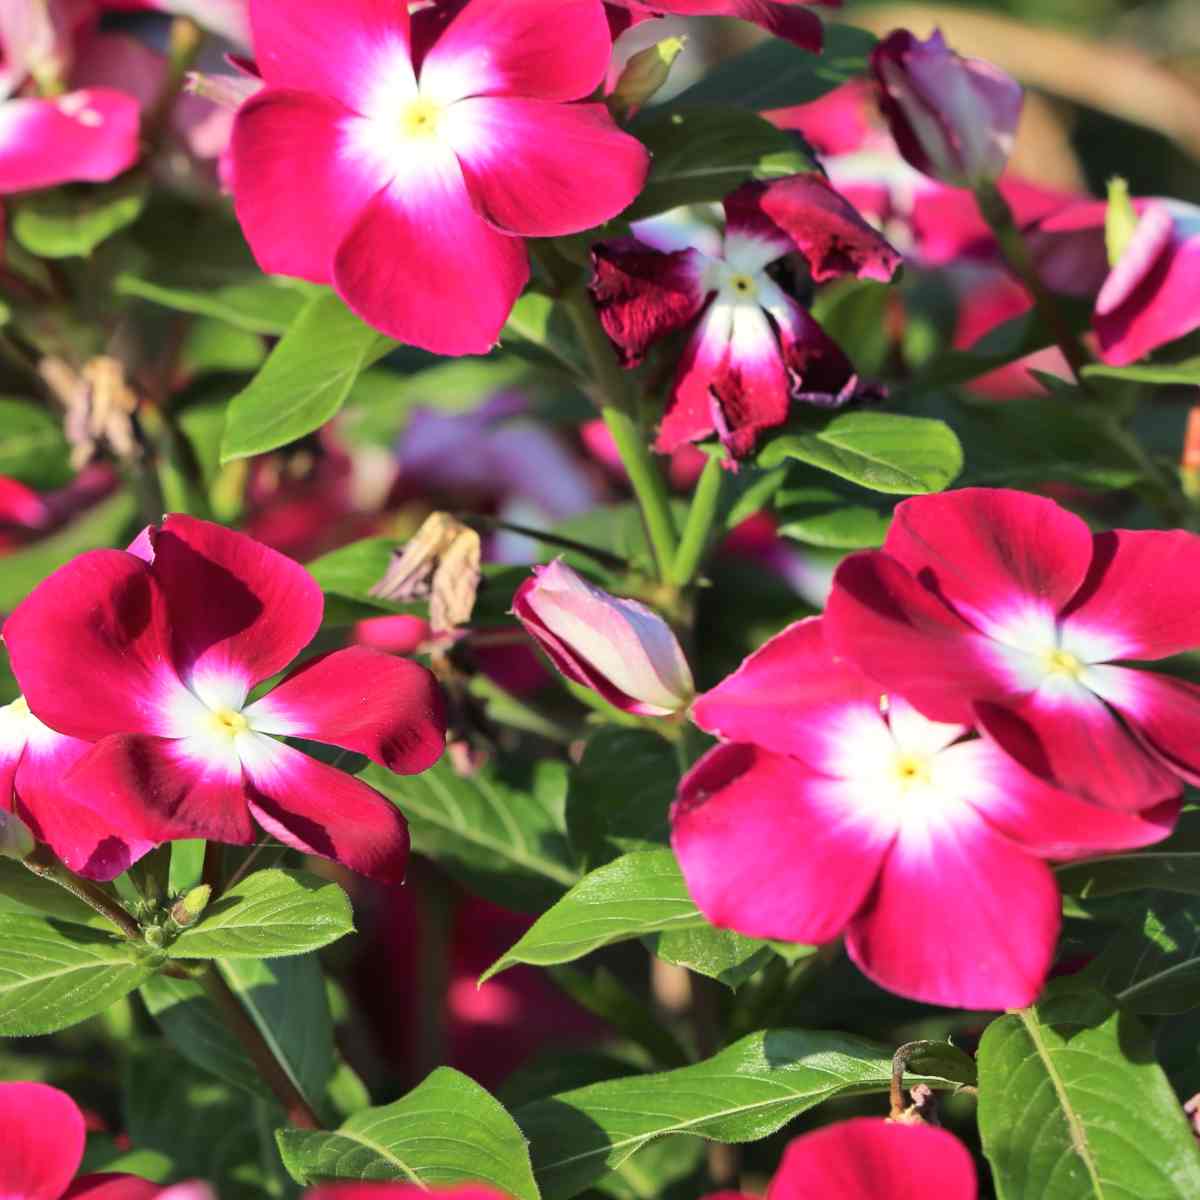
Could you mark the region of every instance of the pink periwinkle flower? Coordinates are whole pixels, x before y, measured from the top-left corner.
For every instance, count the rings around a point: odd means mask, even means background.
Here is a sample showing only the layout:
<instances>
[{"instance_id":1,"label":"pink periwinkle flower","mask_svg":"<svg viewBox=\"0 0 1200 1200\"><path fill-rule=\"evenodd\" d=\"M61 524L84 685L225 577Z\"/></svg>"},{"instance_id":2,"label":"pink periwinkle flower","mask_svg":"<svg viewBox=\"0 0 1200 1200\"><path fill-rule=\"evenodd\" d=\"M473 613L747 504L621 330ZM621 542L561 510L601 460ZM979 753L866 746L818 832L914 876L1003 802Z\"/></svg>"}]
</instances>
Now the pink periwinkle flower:
<instances>
[{"instance_id":1,"label":"pink periwinkle flower","mask_svg":"<svg viewBox=\"0 0 1200 1200\"><path fill-rule=\"evenodd\" d=\"M4 1131L0 1145L0 1195L7 1200L195 1200L216 1200L211 1188L197 1180L164 1187L146 1179L123 1173L98 1173L75 1177L85 1152L86 1120L77 1105L64 1091L41 1083L29 1082L0 1082L0 1130Z\"/></svg>"},{"instance_id":2,"label":"pink periwinkle flower","mask_svg":"<svg viewBox=\"0 0 1200 1200\"><path fill-rule=\"evenodd\" d=\"M592 293L605 329L626 366L637 365L653 342L682 329L690 330L655 446L662 454L715 434L734 456L748 455L761 432L786 421L793 401L836 408L866 390L843 352L768 270L789 253L803 256L816 283L846 275L888 282L900 264L900 256L818 173L743 186L724 200L724 228L693 217L688 209L633 224L634 237L595 246Z\"/></svg>"},{"instance_id":3,"label":"pink periwinkle flower","mask_svg":"<svg viewBox=\"0 0 1200 1200\"><path fill-rule=\"evenodd\" d=\"M601 0L477 0L414 13L390 0L250 0L255 49L266 87L238 112L233 139L235 207L262 269L331 285L362 318L392 337L443 354L483 353L490 349L530 273L523 238L573 234L602 223L627 206L643 185L649 158L638 141L618 130L602 103L568 103L590 95L604 80L612 45Z\"/></svg>"},{"instance_id":4,"label":"pink periwinkle flower","mask_svg":"<svg viewBox=\"0 0 1200 1200\"><path fill-rule=\"evenodd\" d=\"M843 934L851 959L879 986L919 1001L975 1009L1018 1007L1034 1001L1051 965L1059 929L1060 897L1046 859L1065 859L1154 842L1168 835L1180 805L1173 800L1142 814L1099 809L1036 778L987 736L968 739L968 723L931 721L900 696L883 690L828 646L824 618L809 618L789 627L748 658L735 673L694 702L695 723L723 739L684 776L671 815L671 840L690 894L710 922L750 936L820 944ZM929 672L943 669L935 654Z\"/></svg>"},{"instance_id":5,"label":"pink periwinkle flower","mask_svg":"<svg viewBox=\"0 0 1200 1200\"><path fill-rule=\"evenodd\" d=\"M323 599L316 581L298 564L243 535L192 517L173 515L141 536L128 551L100 550L82 554L37 586L3 626L12 666L33 716L62 736L93 744L63 779L63 792L107 822L114 837L135 846L195 837L242 845L255 840L253 821L283 843L388 882L402 877L408 850L407 825L398 811L372 788L278 740L294 737L340 746L404 775L424 771L443 750L445 725L441 696L430 673L416 664L360 645L310 658L264 696L248 703L251 690L286 667L314 637L322 619ZM15 777L20 802L26 765L22 760ZM75 753L61 746L46 753Z\"/></svg>"},{"instance_id":6,"label":"pink periwinkle flower","mask_svg":"<svg viewBox=\"0 0 1200 1200\"><path fill-rule=\"evenodd\" d=\"M616 597L592 585L560 561L537 568L515 593L512 612L567 679L593 689L617 708L642 715L666 716L685 708L695 692L692 675L684 653L669 625L657 613L635 600Z\"/></svg>"},{"instance_id":7,"label":"pink periwinkle flower","mask_svg":"<svg viewBox=\"0 0 1200 1200\"><path fill-rule=\"evenodd\" d=\"M948 47L938 30L923 42L906 30L896 30L875 47L870 64L878 89L879 102L903 158L919 171L952 186L971 187L994 182L1003 172L1012 149L1023 100L1022 87L1002 70L984 60L962 57Z\"/></svg>"},{"instance_id":8,"label":"pink periwinkle flower","mask_svg":"<svg viewBox=\"0 0 1200 1200\"><path fill-rule=\"evenodd\" d=\"M830 644L888 691L898 692L931 721L978 725L1036 775L1105 808L1144 810L1180 793L1183 781L1200 782L1200 687L1175 678L1118 664L1129 660L1156 660L1200 646L1200 536L1180 531L1113 531L1093 534L1083 520L1043 497L1002 489L964 489L946 494L912 498L899 504L882 550L851 555L839 566L826 614Z\"/></svg>"},{"instance_id":9,"label":"pink periwinkle flower","mask_svg":"<svg viewBox=\"0 0 1200 1200\"><path fill-rule=\"evenodd\" d=\"M666 15L685 16L720 16L733 17L752 22L771 34L788 40L805 49L817 54L821 50L823 39L822 25L818 17L803 6L809 2L838 7L842 0L606 0L610 23L614 36L649 18Z\"/></svg>"}]
</instances>

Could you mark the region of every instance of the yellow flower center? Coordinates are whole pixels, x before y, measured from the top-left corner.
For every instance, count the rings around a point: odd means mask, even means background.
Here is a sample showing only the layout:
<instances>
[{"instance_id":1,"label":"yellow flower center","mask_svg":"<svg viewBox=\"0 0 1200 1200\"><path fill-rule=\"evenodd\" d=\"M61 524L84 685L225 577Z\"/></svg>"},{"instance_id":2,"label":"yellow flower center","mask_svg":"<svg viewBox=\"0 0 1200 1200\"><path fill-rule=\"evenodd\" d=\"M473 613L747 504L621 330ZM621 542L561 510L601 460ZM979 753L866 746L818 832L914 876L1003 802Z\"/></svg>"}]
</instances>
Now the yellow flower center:
<instances>
[{"instance_id":1,"label":"yellow flower center","mask_svg":"<svg viewBox=\"0 0 1200 1200\"><path fill-rule=\"evenodd\" d=\"M1057 675L1064 675L1073 679L1078 679L1083 672L1083 663L1074 655L1064 650L1056 648L1046 653L1044 660L1049 673Z\"/></svg>"},{"instance_id":2,"label":"yellow flower center","mask_svg":"<svg viewBox=\"0 0 1200 1200\"><path fill-rule=\"evenodd\" d=\"M746 297L751 297L755 295L757 290L753 279L748 275L739 273L731 276L729 280L730 285L737 294Z\"/></svg>"},{"instance_id":3,"label":"yellow flower center","mask_svg":"<svg viewBox=\"0 0 1200 1200\"><path fill-rule=\"evenodd\" d=\"M893 764L894 777L902 790L907 790L911 787L929 784L932 776L930 756L903 752L898 754Z\"/></svg>"},{"instance_id":4,"label":"yellow flower center","mask_svg":"<svg viewBox=\"0 0 1200 1200\"><path fill-rule=\"evenodd\" d=\"M246 731L249 727L249 722L243 714L228 708L221 708L213 711L211 719L215 731L232 738Z\"/></svg>"},{"instance_id":5,"label":"yellow flower center","mask_svg":"<svg viewBox=\"0 0 1200 1200\"><path fill-rule=\"evenodd\" d=\"M400 127L406 138L413 139L433 138L437 134L441 120L442 108L434 101L424 97L418 97L405 105L400 114Z\"/></svg>"}]
</instances>

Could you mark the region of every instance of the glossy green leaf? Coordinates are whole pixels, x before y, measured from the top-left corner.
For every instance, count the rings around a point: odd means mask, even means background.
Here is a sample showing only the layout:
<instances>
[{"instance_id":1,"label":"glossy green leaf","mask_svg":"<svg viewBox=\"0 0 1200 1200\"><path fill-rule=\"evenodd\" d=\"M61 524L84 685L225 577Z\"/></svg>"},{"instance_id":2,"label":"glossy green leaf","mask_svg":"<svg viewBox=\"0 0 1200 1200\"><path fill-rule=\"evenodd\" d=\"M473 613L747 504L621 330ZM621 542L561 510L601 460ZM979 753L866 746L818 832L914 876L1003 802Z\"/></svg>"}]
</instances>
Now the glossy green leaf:
<instances>
[{"instance_id":1,"label":"glossy green leaf","mask_svg":"<svg viewBox=\"0 0 1200 1200\"><path fill-rule=\"evenodd\" d=\"M443 1067L434 1071L417 1088L395 1103L357 1113L333 1133L283 1129L276 1135L284 1163L299 1184L337 1181L390 1181L420 1184L427 1187L470 1181L483 1182L518 1200L537 1200L538 1192L531 1170L528 1146L510 1115L487 1091L459 1072Z\"/></svg>"},{"instance_id":2,"label":"glossy green leaf","mask_svg":"<svg viewBox=\"0 0 1200 1200\"><path fill-rule=\"evenodd\" d=\"M388 796L408 818L413 849L433 859L474 892L509 907L540 912L579 878L566 841L563 810L567 774L561 763L544 759L532 768L532 776L518 785L505 776L505 768L520 769L516 763L489 764L467 777L458 775L446 759L418 776L401 777L372 764L359 777Z\"/></svg>"},{"instance_id":3,"label":"glossy green leaf","mask_svg":"<svg viewBox=\"0 0 1200 1200\"><path fill-rule=\"evenodd\" d=\"M790 482L775 493L776 514L779 533L796 541L826 549L854 549L875 548L882 545L890 524L891 510L879 504L849 496L846 491L814 482L793 486Z\"/></svg>"},{"instance_id":4,"label":"glossy green leaf","mask_svg":"<svg viewBox=\"0 0 1200 1200\"><path fill-rule=\"evenodd\" d=\"M629 853L583 877L560 901L543 914L519 941L481 976L481 982L517 963L544 965L574 961L606 945L665 931L706 926L706 922L689 895L673 853L667 848Z\"/></svg>"},{"instance_id":5,"label":"glossy green leaf","mask_svg":"<svg viewBox=\"0 0 1200 1200\"><path fill-rule=\"evenodd\" d=\"M117 278L115 289L118 293L139 298L171 310L219 320L243 332L273 335L283 335L312 299L311 290L298 285L295 281L272 277L251 278L210 288L187 287L158 282L132 274L125 274Z\"/></svg>"},{"instance_id":6,"label":"glossy green leaf","mask_svg":"<svg viewBox=\"0 0 1200 1200\"><path fill-rule=\"evenodd\" d=\"M303 872L272 869L249 874L207 908L198 923L182 931L166 952L173 958L272 958L315 950L353 931L353 916L349 900L339 886Z\"/></svg>"},{"instance_id":7,"label":"glossy green leaf","mask_svg":"<svg viewBox=\"0 0 1200 1200\"><path fill-rule=\"evenodd\" d=\"M978 1051L980 1132L1001 1200L1187 1200L1200 1194L1200 1151L1179 1102L1154 1058L1152 1041L1136 1017L1118 1007L1113 999L1074 978L1057 981L1037 1006L1001 1017L986 1029Z\"/></svg>"},{"instance_id":8,"label":"glossy green leaf","mask_svg":"<svg viewBox=\"0 0 1200 1200\"><path fill-rule=\"evenodd\" d=\"M64 485L71 477L67 445L63 434L61 420L45 408L17 398L0 397L0 476L9 476L40 490Z\"/></svg>"},{"instance_id":9,"label":"glossy green leaf","mask_svg":"<svg viewBox=\"0 0 1200 1200\"><path fill-rule=\"evenodd\" d=\"M584 1190L656 1138L681 1133L723 1142L744 1142L765 1138L799 1114L835 1097L887 1092L891 1074L891 1050L852 1035L834 1032L783 1029L750 1034L702 1063L662 1073L609 1080L547 1098L519 1108L514 1115L531 1144L535 1174L545 1200L566 1200ZM957 1084L934 1076L908 1076L906 1086L920 1082L947 1088Z\"/></svg>"},{"instance_id":10,"label":"glossy green leaf","mask_svg":"<svg viewBox=\"0 0 1200 1200\"><path fill-rule=\"evenodd\" d=\"M111 936L82 926L0 912L0 1036L24 1036L51 1033L78 1023L102 1011L142 983L156 970L147 952L115 934Z\"/></svg>"},{"instance_id":11,"label":"glossy green leaf","mask_svg":"<svg viewBox=\"0 0 1200 1200\"><path fill-rule=\"evenodd\" d=\"M529 289L516 302L501 333L501 340L507 345L507 339L512 338L536 348L557 365L575 374L585 374L583 358L572 324L563 306L551 297Z\"/></svg>"},{"instance_id":12,"label":"glossy green leaf","mask_svg":"<svg viewBox=\"0 0 1200 1200\"><path fill-rule=\"evenodd\" d=\"M29 916L42 916L111 933L115 932L113 924L71 893L49 880L35 874L14 860L0 857L0 911Z\"/></svg>"},{"instance_id":13,"label":"glossy green leaf","mask_svg":"<svg viewBox=\"0 0 1200 1200\"><path fill-rule=\"evenodd\" d=\"M1088 378L1114 379L1132 382L1167 385L1200 385L1200 356L1179 362L1168 364L1137 364L1119 367L1101 363L1088 364L1083 369L1083 375Z\"/></svg>"},{"instance_id":14,"label":"glossy green leaf","mask_svg":"<svg viewBox=\"0 0 1200 1200\"><path fill-rule=\"evenodd\" d=\"M221 460L227 462L284 446L319 428L341 409L359 374L393 348L394 343L366 325L335 296L327 293L310 300L273 350L260 372L229 404Z\"/></svg>"},{"instance_id":15,"label":"glossy green leaf","mask_svg":"<svg viewBox=\"0 0 1200 1200\"><path fill-rule=\"evenodd\" d=\"M768 443L759 456L760 465L769 469L789 459L798 460L874 491L896 494L921 494L939 491L947 487L963 469L963 450L955 434L944 421L876 411L853 411L835 415L824 423L805 431L785 432Z\"/></svg>"},{"instance_id":16,"label":"glossy green leaf","mask_svg":"<svg viewBox=\"0 0 1200 1200\"><path fill-rule=\"evenodd\" d=\"M145 179L132 178L99 187L82 185L37 192L24 198L15 205L12 221L13 234L25 249L42 258L86 257L105 240L137 220L145 207L147 192Z\"/></svg>"},{"instance_id":17,"label":"glossy green leaf","mask_svg":"<svg viewBox=\"0 0 1200 1200\"><path fill-rule=\"evenodd\" d=\"M673 930L648 936L645 940L649 948L661 959L714 979L734 990L747 981L775 955L769 943L746 937L731 930L707 926Z\"/></svg>"},{"instance_id":18,"label":"glossy green leaf","mask_svg":"<svg viewBox=\"0 0 1200 1200\"><path fill-rule=\"evenodd\" d=\"M1141 849L1118 852L1079 862L1062 865L1055 869L1060 886L1065 891L1084 898L1108 896L1144 888L1149 888L1200 896L1200 810L1182 813L1173 835L1163 841Z\"/></svg>"}]
</instances>

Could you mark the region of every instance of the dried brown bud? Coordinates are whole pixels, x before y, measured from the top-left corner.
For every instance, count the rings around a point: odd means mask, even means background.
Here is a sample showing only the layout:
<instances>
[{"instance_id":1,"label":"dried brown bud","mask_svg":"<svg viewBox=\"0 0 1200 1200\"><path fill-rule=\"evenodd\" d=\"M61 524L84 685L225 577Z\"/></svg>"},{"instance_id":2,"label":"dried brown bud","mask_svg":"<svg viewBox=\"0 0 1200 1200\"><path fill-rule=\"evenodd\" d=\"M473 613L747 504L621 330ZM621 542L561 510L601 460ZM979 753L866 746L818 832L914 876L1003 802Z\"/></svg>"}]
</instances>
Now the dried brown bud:
<instances>
[{"instance_id":1,"label":"dried brown bud","mask_svg":"<svg viewBox=\"0 0 1200 1200\"><path fill-rule=\"evenodd\" d=\"M112 356L98 356L92 359L78 372L60 358L49 356L39 362L38 372L64 408L64 433L71 448L71 464L78 470L94 458L102 446L106 446L118 459L127 460L138 457L140 450L132 419L139 402L137 394L128 384L123 364Z\"/></svg>"}]
</instances>

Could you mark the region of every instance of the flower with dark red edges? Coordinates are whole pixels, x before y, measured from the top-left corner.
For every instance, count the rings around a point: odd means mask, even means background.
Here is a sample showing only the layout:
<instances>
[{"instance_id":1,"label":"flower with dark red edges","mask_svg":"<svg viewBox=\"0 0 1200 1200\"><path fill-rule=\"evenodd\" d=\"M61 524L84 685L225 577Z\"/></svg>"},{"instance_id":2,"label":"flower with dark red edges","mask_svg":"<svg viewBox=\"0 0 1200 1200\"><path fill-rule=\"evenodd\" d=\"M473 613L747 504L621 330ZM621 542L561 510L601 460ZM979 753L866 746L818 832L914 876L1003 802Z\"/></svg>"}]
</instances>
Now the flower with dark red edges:
<instances>
[{"instance_id":1,"label":"flower with dark red edges","mask_svg":"<svg viewBox=\"0 0 1200 1200\"><path fill-rule=\"evenodd\" d=\"M0 1155L0 1195L7 1200L203 1200L216 1200L210 1188L197 1180L166 1188L141 1177L123 1173L96 1173L75 1177L84 1155L86 1135L85 1117L70 1096L56 1088L36 1082L0 1082L0 1130L4 1130Z\"/></svg>"},{"instance_id":2,"label":"flower with dark red edges","mask_svg":"<svg viewBox=\"0 0 1200 1200\"><path fill-rule=\"evenodd\" d=\"M1036 778L988 737L970 738L966 722L934 723L894 692L888 694L830 648L824 635L825 618L809 618L779 633L692 707L695 723L723 739L684 776L671 815L673 845L690 894L711 923L751 936L819 944L844 934L849 956L869 978L890 991L925 1002L980 1010L1031 1004L1040 990L1054 955L1062 907L1053 875L1043 859L1066 859L1159 841L1170 832L1178 801L1139 814L1101 810Z\"/></svg>"},{"instance_id":3,"label":"flower with dark red edges","mask_svg":"<svg viewBox=\"0 0 1200 1200\"><path fill-rule=\"evenodd\" d=\"M253 820L288 847L330 858L385 882L402 877L408 850L407 825L398 811L372 788L278 740L294 737L337 745L404 775L424 771L443 750L445 725L441 696L430 673L412 662L364 647L352 647L308 659L265 695L249 703L250 691L286 667L317 633L324 602L316 581L299 565L242 534L176 514L139 538L130 551L98 550L82 554L37 586L3 626L12 666L34 716L62 735L96 743L64 781L81 804L108 820L116 837L159 843L189 837L244 845L255 839Z\"/></svg>"},{"instance_id":4,"label":"flower with dark red edges","mask_svg":"<svg viewBox=\"0 0 1200 1200\"><path fill-rule=\"evenodd\" d=\"M907 30L896 30L873 49L870 64L877 87L880 106L902 155L916 169L954 187L974 187L1000 177L1011 154L1023 100L1021 85L999 68L983 60L963 57L951 50L938 30L923 42Z\"/></svg>"},{"instance_id":5,"label":"flower with dark red edges","mask_svg":"<svg viewBox=\"0 0 1200 1200\"><path fill-rule=\"evenodd\" d=\"M738 18L752 22L770 34L787 40L814 53L819 53L823 43L822 25L818 17L804 6L813 3L834 7L840 6L841 0L606 0L613 36L647 19L664 15L687 16L721 16Z\"/></svg>"},{"instance_id":6,"label":"flower with dark red edges","mask_svg":"<svg viewBox=\"0 0 1200 1200\"><path fill-rule=\"evenodd\" d=\"M1101 806L1141 810L1180 793L1183 779L1200 783L1200 688L1178 679L1118 664L1132 660L1156 660L1200 646L1200 537L1183 531L1119 530L1094 534L1079 517L1042 497L1004 489L966 489L946 494L912 498L899 504L882 550L852 555L839 566L826 614L830 643L888 691L897 691L932 721L979 725L1034 773Z\"/></svg>"},{"instance_id":7,"label":"flower with dark red edges","mask_svg":"<svg viewBox=\"0 0 1200 1200\"><path fill-rule=\"evenodd\" d=\"M690 332L655 445L662 454L715 434L735 457L750 453L760 432L785 422L793 401L837 408L865 390L848 359L803 307L776 280L768 268L794 252L806 259L814 283L848 275L888 282L900 264L900 257L818 173L744 185L724 201L724 229L685 210L633 224L634 237L595 246L592 294L605 329L626 366L636 366L654 341L687 327Z\"/></svg>"},{"instance_id":8,"label":"flower with dark red edges","mask_svg":"<svg viewBox=\"0 0 1200 1200\"><path fill-rule=\"evenodd\" d=\"M976 1172L970 1153L950 1132L926 1125L895 1122L880 1118L860 1117L830 1125L793 1140L787 1147L780 1165L767 1190L766 1200L808 1200L819 1196L831 1200L931 1200L975 1200L977 1193Z\"/></svg>"},{"instance_id":9,"label":"flower with dark red edges","mask_svg":"<svg viewBox=\"0 0 1200 1200\"><path fill-rule=\"evenodd\" d=\"M649 157L639 142L618 130L602 103L575 103L603 83L612 45L601 0L480 0L409 14L406 5L385 0L250 0L257 61L267 86L240 109L233 141L235 208L262 269L331 285L369 324L402 341L444 354L482 353L491 348L530 274L523 238L560 236L600 225L628 205L644 183Z\"/></svg>"}]
</instances>

